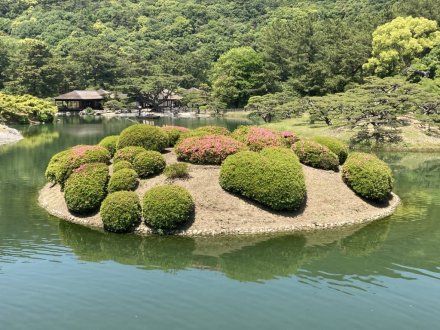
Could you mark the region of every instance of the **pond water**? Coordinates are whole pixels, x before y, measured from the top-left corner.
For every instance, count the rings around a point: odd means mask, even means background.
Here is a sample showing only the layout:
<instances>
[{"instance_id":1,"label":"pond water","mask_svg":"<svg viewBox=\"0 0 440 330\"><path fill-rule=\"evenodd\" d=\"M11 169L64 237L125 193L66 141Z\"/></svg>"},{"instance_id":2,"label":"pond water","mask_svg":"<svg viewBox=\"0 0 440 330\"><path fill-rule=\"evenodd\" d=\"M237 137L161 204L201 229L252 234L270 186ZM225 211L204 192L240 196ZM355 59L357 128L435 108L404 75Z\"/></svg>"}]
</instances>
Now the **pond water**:
<instances>
[{"instance_id":1,"label":"pond water","mask_svg":"<svg viewBox=\"0 0 440 330\"><path fill-rule=\"evenodd\" d=\"M54 153L77 144L94 144L107 135L118 133L133 122L119 119L109 120L68 117L52 125L21 127L26 139L14 145L0 147L0 329L290 329L373 329L436 329L440 321L440 154L386 153L380 155L393 169L396 180L396 191L404 203L392 217L366 226L308 234L237 237L186 238L172 237L141 237L100 233L58 220L37 206L37 191L45 184L44 171L48 161ZM181 119L172 123L190 127L212 124L234 128L243 122L217 119ZM171 123L171 119L165 119L155 124Z\"/></svg>"}]
</instances>

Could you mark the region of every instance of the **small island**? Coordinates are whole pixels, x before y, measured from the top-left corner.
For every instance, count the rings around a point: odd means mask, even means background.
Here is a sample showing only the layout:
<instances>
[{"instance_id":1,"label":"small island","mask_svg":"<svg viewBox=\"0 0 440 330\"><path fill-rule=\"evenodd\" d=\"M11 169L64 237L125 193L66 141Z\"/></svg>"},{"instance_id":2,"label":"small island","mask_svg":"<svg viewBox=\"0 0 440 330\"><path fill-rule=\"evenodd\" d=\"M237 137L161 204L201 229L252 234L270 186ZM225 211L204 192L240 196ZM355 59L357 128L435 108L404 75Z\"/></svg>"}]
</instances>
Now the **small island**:
<instances>
[{"instance_id":1,"label":"small island","mask_svg":"<svg viewBox=\"0 0 440 330\"><path fill-rule=\"evenodd\" d=\"M302 139L292 132L280 132L266 128L243 126L231 132L219 127L202 127L191 131L183 127L167 126L160 128L139 124L126 129L118 136L106 137L98 146L77 146L55 155L49 164L46 175L50 182L40 191L39 204L55 217L96 229L122 233L131 232L141 235L162 234L187 235L251 234L325 229L369 222L387 217L393 213L401 200L392 191L392 176L388 166L373 155L356 152L350 153L343 143L333 138L321 137L312 140Z\"/></svg>"}]
</instances>

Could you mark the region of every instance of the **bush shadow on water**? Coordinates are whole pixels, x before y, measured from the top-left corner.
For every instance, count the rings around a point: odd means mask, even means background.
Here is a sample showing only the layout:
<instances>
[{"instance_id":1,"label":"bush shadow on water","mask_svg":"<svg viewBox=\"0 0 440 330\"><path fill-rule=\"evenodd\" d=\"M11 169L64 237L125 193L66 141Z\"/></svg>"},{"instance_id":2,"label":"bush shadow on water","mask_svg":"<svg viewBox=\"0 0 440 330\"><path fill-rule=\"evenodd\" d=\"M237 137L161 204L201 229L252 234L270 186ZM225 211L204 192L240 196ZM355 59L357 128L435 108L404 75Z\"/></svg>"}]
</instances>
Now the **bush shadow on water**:
<instances>
[{"instance_id":1,"label":"bush shadow on water","mask_svg":"<svg viewBox=\"0 0 440 330\"><path fill-rule=\"evenodd\" d=\"M343 254L366 256L378 250L387 237L389 230L389 221L386 220L360 228L350 228L322 233L245 236L198 237L160 236L141 237L133 235L120 235L95 231L67 222L61 221L59 225L60 236L64 244L72 249L79 259L91 262L102 262L111 261L148 270L158 269L167 272L175 272L186 269L206 269L221 272L229 278L240 281L249 282L259 282L271 280L281 277L290 277L309 262L322 258L332 251L336 250Z\"/></svg>"}]
</instances>

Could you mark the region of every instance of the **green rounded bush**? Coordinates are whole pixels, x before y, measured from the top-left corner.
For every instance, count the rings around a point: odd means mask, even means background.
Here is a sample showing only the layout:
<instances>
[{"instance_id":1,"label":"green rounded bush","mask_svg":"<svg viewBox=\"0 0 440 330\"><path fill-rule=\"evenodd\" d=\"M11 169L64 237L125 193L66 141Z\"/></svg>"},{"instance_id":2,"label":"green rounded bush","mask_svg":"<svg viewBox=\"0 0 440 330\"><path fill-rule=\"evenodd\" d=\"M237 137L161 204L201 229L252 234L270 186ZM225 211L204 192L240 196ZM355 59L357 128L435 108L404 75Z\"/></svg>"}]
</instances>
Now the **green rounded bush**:
<instances>
[{"instance_id":1,"label":"green rounded bush","mask_svg":"<svg viewBox=\"0 0 440 330\"><path fill-rule=\"evenodd\" d=\"M141 153L140 153L135 157L133 162L133 166L140 178L146 178L153 175L158 174L162 172L166 166L166 162L164 157L159 152L153 151L146 151Z\"/></svg>"},{"instance_id":2,"label":"green rounded bush","mask_svg":"<svg viewBox=\"0 0 440 330\"><path fill-rule=\"evenodd\" d=\"M83 164L90 163L110 163L111 156L108 150L101 146L93 145L78 145L56 154L52 157L47 167L45 174L46 177L49 181L60 184L63 188L65 182L73 170Z\"/></svg>"},{"instance_id":3,"label":"green rounded bush","mask_svg":"<svg viewBox=\"0 0 440 330\"><path fill-rule=\"evenodd\" d=\"M349 150L348 145L336 138L332 137L320 136L318 136L313 138L314 141L322 145L327 147L331 151L338 156L339 162L340 165L344 164L347 158Z\"/></svg>"},{"instance_id":4,"label":"green rounded bush","mask_svg":"<svg viewBox=\"0 0 440 330\"><path fill-rule=\"evenodd\" d=\"M124 160L121 160L113 164L113 173L117 172L118 171L124 169L134 169L133 165L128 161Z\"/></svg>"},{"instance_id":5,"label":"green rounded bush","mask_svg":"<svg viewBox=\"0 0 440 330\"><path fill-rule=\"evenodd\" d=\"M231 134L230 131L223 127L213 126L203 126L196 129L181 134L180 137L176 143L177 144L184 140L185 139L193 137L200 137L216 135L217 136L228 136Z\"/></svg>"},{"instance_id":6,"label":"green rounded bush","mask_svg":"<svg viewBox=\"0 0 440 330\"><path fill-rule=\"evenodd\" d=\"M84 214L92 212L99 208L102 201L106 195L106 188L108 180L108 168L106 164L100 163L91 163L87 164L84 164L74 170L66 182L65 185L64 197L69 211L80 214Z\"/></svg>"},{"instance_id":7,"label":"green rounded bush","mask_svg":"<svg viewBox=\"0 0 440 330\"><path fill-rule=\"evenodd\" d=\"M189 168L188 164L184 163L175 163L170 165L169 165L165 168L164 173L165 176L169 179L185 178L189 176Z\"/></svg>"},{"instance_id":8,"label":"green rounded bush","mask_svg":"<svg viewBox=\"0 0 440 330\"><path fill-rule=\"evenodd\" d=\"M165 185L161 186L155 187L147 191L143 199L143 214L145 223L153 228L161 230L167 230L174 229L188 221L189 221L194 210L194 202L190 193L185 188L175 185Z\"/></svg>"},{"instance_id":9,"label":"green rounded bush","mask_svg":"<svg viewBox=\"0 0 440 330\"><path fill-rule=\"evenodd\" d=\"M173 147L177 142L182 134L184 134L189 132L191 131L187 128L178 126L162 126L161 129L163 131L168 135L168 145L169 147Z\"/></svg>"},{"instance_id":10,"label":"green rounded bush","mask_svg":"<svg viewBox=\"0 0 440 330\"><path fill-rule=\"evenodd\" d=\"M104 225L105 230L118 233L131 231L141 220L141 207L139 199L136 193L128 191L118 191L108 195L102 203L100 210L100 214Z\"/></svg>"},{"instance_id":11,"label":"green rounded bush","mask_svg":"<svg viewBox=\"0 0 440 330\"><path fill-rule=\"evenodd\" d=\"M105 148L110 152L111 156L112 157L113 157L116 151L116 148L119 137L118 135L114 135L112 136L108 136L102 139L99 143L99 145Z\"/></svg>"},{"instance_id":12,"label":"green rounded bush","mask_svg":"<svg viewBox=\"0 0 440 330\"><path fill-rule=\"evenodd\" d=\"M147 150L152 150L160 152L166 148L168 144L168 135L159 128L153 126L141 124L136 124L125 129L121 132L118 143L117 148L120 149L131 146L137 146L145 148Z\"/></svg>"},{"instance_id":13,"label":"green rounded bush","mask_svg":"<svg viewBox=\"0 0 440 330\"><path fill-rule=\"evenodd\" d=\"M389 196L393 187L393 181L392 172L388 165L379 159L375 155L364 153L356 152L349 155L343 167L342 178L351 189L364 198L374 201L385 201Z\"/></svg>"},{"instance_id":14,"label":"green rounded bush","mask_svg":"<svg viewBox=\"0 0 440 330\"><path fill-rule=\"evenodd\" d=\"M296 210L303 204L306 197L306 189L304 176L302 167L297 157L288 149L275 147L265 149L260 153L249 151L244 151L228 157L222 164L219 181L222 188L230 192L238 194L256 201L270 208L280 211L292 211Z\"/></svg>"},{"instance_id":15,"label":"green rounded bush","mask_svg":"<svg viewBox=\"0 0 440 330\"><path fill-rule=\"evenodd\" d=\"M113 164L115 164L121 161L126 161L130 163L133 163L135 157L139 154L146 151L146 149L142 147L132 146L131 147L127 147L117 150L113 158Z\"/></svg>"},{"instance_id":16,"label":"green rounded bush","mask_svg":"<svg viewBox=\"0 0 440 330\"><path fill-rule=\"evenodd\" d=\"M113 173L113 174L110 178L108 185L108 192L111 193L117 191L128 191L135 190L137 186L138 182L138 175L135 170L126 168Z\"/></svg>"},{"instance_id":17,"label":"green rounded bush","mask_svg":"<svg viewBox=\"0 0 440 330\"><path fill-rule=\"evenodd\" d=\"M331 151L326 147L316 142L306 140L302 140L295 143L292 147L292 149L299 158L300 162L304 164L315 168L327 170L331 170L338 171L339 161L338 156Z\"/></svg>"}]
</instances>

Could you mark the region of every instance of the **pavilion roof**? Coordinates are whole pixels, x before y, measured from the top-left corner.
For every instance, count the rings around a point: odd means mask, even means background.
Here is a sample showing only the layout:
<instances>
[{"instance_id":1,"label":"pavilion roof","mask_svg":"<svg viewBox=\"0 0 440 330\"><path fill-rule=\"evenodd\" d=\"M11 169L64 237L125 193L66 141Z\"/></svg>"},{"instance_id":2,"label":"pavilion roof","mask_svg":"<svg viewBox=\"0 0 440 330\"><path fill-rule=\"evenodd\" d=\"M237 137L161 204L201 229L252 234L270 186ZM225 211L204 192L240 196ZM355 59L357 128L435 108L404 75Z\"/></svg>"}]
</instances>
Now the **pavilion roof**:
<instances>
[{"instance_id":1,"label":"pavilion roof","mask_svg":"<svg viewBox=\"0 0 440 330\"><path fill-rule=\"evenodd\" d=\"M56 101L72 101L91 100L103 100L105 95L102 92L98 91L78 90L74 90L74 91L64 94L58 96L53 99Z\"/></svg>"}]
</instances>

